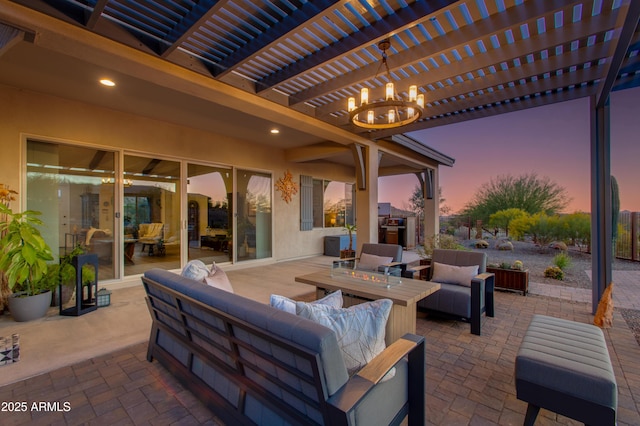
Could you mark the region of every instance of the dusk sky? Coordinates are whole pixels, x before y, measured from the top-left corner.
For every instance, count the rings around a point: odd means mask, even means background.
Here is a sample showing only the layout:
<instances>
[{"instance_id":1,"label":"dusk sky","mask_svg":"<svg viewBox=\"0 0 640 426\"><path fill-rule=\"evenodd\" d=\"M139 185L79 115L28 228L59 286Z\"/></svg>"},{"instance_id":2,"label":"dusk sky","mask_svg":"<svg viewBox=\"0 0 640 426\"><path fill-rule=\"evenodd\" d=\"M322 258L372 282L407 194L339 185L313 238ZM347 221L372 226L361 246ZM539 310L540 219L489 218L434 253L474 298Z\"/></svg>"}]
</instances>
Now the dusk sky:
<instances>
[{"instance_id":1,"label":"dusk sky","mask_svg":"<svg viewBox=\"0 0 640 426\"><path fill-rule=\"evenodd\" d=\"M455 159L454 167L440 167L440 183L445 201L454 214L463 208L482 184L499 175L508 174L516 176L532 172L541 177L547 176L554 182L565 188L571 199L564 212L590 211L590 145L589 100L585 98L446 126L410 133L409 136ZM620 188L621 210L640 211L640 193L637 189L640 178L640 109L635 105L640 97L640 88L616 92L611 95L611 160L612 174L617 178ZM411 193L418 182L416 176L404 176L381 178L379 184L379 202L389 202L397 208L408 208Z\"/></svg>"}]
</instances>

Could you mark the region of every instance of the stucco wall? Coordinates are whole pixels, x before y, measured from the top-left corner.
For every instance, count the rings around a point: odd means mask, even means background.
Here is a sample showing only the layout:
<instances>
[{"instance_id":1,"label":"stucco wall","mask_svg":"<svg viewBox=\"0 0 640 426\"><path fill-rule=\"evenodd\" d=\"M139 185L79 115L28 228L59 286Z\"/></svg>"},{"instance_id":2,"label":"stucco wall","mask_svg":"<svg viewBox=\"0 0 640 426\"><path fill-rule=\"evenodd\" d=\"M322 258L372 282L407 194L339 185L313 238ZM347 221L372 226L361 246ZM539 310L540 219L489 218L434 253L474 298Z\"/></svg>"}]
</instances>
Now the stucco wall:
<instances>
[{"instance_id":1,"label":"stucco wall","mask_svg":"<svg viewBox=\"0 0 640 426\"><path fill-rule=\"evenodd\" d=\"M284 159L284 151L267 146L229 138L195 129L69 100L0 85L0 145L2 149L0 157L0 181L21 192L22 171L21 142L25 136L40 137L44 140L56 140L88 144L98 147L125 149L143 154L151 154L189 160L208 161L213 163L272 172L274 183L288 168L297 182L301 173L318 178L353 182L354 171L347 167L315 164L309 165L287 163ZM276 190L273 203L273 259L281 260L323 253L323 236L345 233L342 228L324 229L303 232L299 231L300 215L300 198L298 193L289 204L284 202Z\"/></svg>"}]
</instances>

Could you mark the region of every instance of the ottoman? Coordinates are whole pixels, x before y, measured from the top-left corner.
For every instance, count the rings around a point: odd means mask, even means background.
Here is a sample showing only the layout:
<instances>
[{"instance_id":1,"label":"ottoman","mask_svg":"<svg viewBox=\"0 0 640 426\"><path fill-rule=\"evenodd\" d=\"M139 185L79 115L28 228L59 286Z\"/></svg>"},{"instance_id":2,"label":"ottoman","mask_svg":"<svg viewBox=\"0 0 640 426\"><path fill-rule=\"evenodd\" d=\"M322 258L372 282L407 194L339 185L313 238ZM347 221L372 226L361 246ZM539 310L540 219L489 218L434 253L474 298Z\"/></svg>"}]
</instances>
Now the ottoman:
<instances>
[{"instance_id":1,"label":"ottoman","mask_svg":"<svg viewBox=\"0 0 640 426\"><path fill-rule=\"evenodd\" d=\"M541 407L587 424L600 425L616 425L617 385L603 333L599 328L592 325L540 315L534 315L517 354L515 365L515 371L517 398L529 403L524 425L533 425Z\"/></svg>"}]
</instances>

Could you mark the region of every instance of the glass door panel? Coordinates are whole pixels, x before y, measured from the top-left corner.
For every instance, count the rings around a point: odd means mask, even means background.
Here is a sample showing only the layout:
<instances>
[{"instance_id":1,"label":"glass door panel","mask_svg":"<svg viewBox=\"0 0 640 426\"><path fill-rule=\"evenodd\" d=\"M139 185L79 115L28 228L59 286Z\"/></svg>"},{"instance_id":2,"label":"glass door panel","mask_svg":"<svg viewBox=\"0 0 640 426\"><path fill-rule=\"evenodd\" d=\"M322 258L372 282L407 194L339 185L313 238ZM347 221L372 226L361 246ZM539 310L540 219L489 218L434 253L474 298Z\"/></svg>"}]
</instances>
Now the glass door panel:
<instances>
[{"instance_id":1,"label":"glass door panel","mask_svg":"<svg viewBox=\"0 0 640 426\"><path fill-rule=\"evenodd\" d=\"M271 195L272 179L270 174L246 170L237 170L237 235L234 241L238 261L267 258L272 256L272 199Z\"/></svg>"},{"instance_id":2,"label":"glass door panel","mask_svg":"<svg viewBox=\"0 0 640 426\"><path fill-rule=\"evenodd\" d=\"M227 262L232 260L232 217L231 198L233 186L231 169L218 167L193 164L188 164L187 199L187 226L188 260L199 259L208 264L215 262Z\"/></svg>"},{"instance_id":3,"label":"glass door panel","mask_svg":"<svg viewBox=\"0 0 640 426\"><path fill-rule=\"evenodd\" d=\"M114 232L115 228L114 211L115 189L115 153L107 151L57 143L28 140L27 145L27 208L42 212L41 218L44 224L41 230L46 242L50 245L55 255L59 256L71 251L77 245L83 245L87 252L97 254L99 262L98 280L112 279L116 277L115 247Z\"/></svg>"},{"instance_id":4,"label":"glass door panel","mask_svg":"<svg viewBox=\"0 0 640 426\"><path fill-rule=\"evenodd\" d=\"M180 162L148 157L124 155L123 193L123 245L125 275L140 274L151 268L176 269L180 268L180 249L181 245L180 230Z\"/></svg>"}]
</instances>

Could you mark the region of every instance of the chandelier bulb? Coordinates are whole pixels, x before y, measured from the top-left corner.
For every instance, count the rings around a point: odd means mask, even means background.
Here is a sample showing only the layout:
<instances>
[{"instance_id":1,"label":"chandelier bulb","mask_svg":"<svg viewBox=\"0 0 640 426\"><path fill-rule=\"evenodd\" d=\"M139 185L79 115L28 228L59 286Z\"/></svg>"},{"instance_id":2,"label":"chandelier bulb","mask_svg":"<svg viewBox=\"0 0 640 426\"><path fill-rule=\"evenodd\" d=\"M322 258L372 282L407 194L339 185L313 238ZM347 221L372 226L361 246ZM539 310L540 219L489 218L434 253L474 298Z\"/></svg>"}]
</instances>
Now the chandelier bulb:
<instances>
[{"instance_id":1,"label":"chandelier bulb","mask_svg":"<svg viewBox=\"0 0 640 426\"><path fill-rule=\"evenodd\" d=\"M409 88L409 101L412 102L416 102L417 96L417 86L415 85L411 85Z\"/></svg>"},{"instance_id":2,"label":"chandelier bulb","mask_svg":"<svg viewBox=\"0 0 640 426\"><path fill-rule=\"evenodd\" d=\"M368 124L374 124L375 121L374 112L373 110L369 110L367 113L367 120Z\"/></svg>"},{"instance_id":3,"label":"chandelier bulb","mask_svg":"<svg viewBox=\"0 0 640 426\"><path fill-rule=\"evenodd\" d=\"M349 97L348 100L348 112L350 112L354 110L355 108L355 98L353 97Z\"/></svg>"},{"instance_id":4,"label":"chandelier bulb","mask_svg":"<svg viewBox=\"0 0 640 426\"><path fill-rule=\"evenodd\" d=\"M394 84L390 82L386 84L386 100L393 100L394 98Z\"/></svg>"},{"instance_id":5,"label":"chandelier bulb","mask_svg":"<svg viewBox=\"0 0 640 426\"><path fill-rule=\"evenodd\" d=\"M417 96L417 101L416 101L418 105L422 108L424 108L425 102L424 94L420 94L418 95Z\"/></svg>"},{"instance_id":6,"label":"chandelier bulb","mask_svg":"<svg viewBox=\"0 0 640 426\"><path fill-rule=\"evenodd\" d=\"M395 123L395 110L392 109L388 111L388 122L391 123Z\"/></svg>"},{"instance_id":7,"label":"chandelier bulb","mask_svg":"<svg viewBox=\"0 0 640 426\"><path fill-rule=\"evenodd\" d=\"M368 102L369 93L368 88L362 88L361 91L361 105L367 104Z\"/></svg>"}]
</instances>

